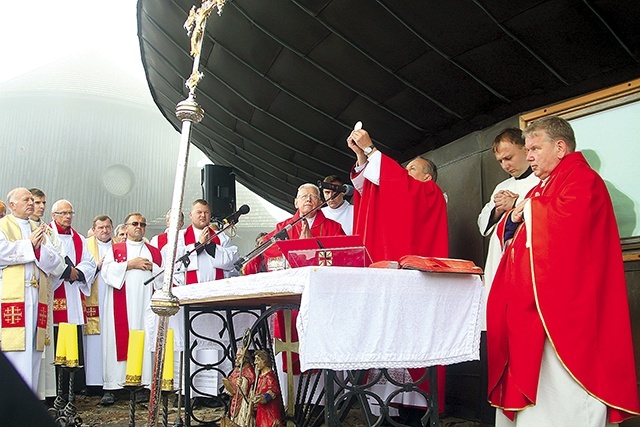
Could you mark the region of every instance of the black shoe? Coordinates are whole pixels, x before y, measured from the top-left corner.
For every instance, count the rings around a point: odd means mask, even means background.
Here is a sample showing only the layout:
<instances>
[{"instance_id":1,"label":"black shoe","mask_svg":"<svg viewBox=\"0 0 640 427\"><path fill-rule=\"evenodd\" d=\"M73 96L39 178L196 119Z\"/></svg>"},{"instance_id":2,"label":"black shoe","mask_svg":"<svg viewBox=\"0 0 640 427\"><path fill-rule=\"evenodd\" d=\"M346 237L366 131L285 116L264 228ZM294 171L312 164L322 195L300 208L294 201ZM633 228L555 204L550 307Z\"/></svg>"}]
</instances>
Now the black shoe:
<instances>
[{"instance_id":1,"label":"black shoe","mask_svg":"<svg viewBox=\"0 0 640 427\"><path fill-rule=\"evenodd\" d=\"M115 396L112 392L106 391L102 397L99 403L100 405L105 406L109 406L114 404L115 402Z\"/></svg>"}]
</instances>

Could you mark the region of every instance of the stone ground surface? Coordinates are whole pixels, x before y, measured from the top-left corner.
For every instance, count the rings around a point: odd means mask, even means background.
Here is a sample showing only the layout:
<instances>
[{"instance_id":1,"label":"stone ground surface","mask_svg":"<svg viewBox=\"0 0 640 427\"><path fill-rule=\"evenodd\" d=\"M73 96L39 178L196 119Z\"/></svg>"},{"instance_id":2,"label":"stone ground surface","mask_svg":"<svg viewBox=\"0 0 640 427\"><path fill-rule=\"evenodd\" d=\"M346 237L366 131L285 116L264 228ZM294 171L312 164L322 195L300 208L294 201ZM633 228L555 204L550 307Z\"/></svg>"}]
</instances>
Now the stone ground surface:
<instances>
[{"instance_id":1,"label":"stone ground surface","mask_svg":"<svg viewBox=\"0 0 640 427\"><path fill-rule=\"evenodd\" d=\"M100 397L79 395L76 399L76 406L78 410L78 415L82 420L82 427L127 427L129 423L129 403L128 396L124 395L120 396L114 405L105 407L99 405ZM484 424L448 417L441 419L441 427L489 427ZM200 420L208 422L218 420L223 414L223 410L219 408L202 408L195 411ZM138 403L135 409L135 426L148 426L148 407L146 403ZM366 427L359 410L352 410L343 423L343 427ZM168 411L168 426L174 426L177 419L177 408L174 408L170 400ZM162 425L160 417L163 411L159 411L158 426ZM197 425L193 420L191 425Z\"/></svg>"}]
</instances>

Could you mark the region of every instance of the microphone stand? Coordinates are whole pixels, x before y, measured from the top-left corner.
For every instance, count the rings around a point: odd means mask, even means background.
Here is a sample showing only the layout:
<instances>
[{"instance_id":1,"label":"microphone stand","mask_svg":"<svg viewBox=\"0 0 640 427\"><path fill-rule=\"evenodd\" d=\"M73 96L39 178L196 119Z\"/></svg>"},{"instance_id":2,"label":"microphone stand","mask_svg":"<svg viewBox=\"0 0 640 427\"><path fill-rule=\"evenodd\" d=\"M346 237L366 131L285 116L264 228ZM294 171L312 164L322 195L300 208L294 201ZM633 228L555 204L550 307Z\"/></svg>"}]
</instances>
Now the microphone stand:
<instances>
[{"instance_id":1,"label":"microphone stand","mask_svg":"<svg viewBox=\"0 0 640 427\"><path fill-rule=\"evenodd\" d=\"M289 239L288 231L292 229L297 224L308 217L309 215L314 213L323 207L327 206L329 200L333 200L340 192L334 192L334 194L328 199L307 213L301 216L296 220L277 232L268 240L264 242L246 255L234 263L235 268L239 271L250 261L263 253L273 245L276 241Z\"/></svg>"},{"instance_id":2,"label":"microphone stand","mask_svg":"<svg viewBox=\"0 0 640 427\"><path fill-rule=\"evenodd\" d=\"M188 251L183 255L175 260L174 265L179 265L179 263L183 263L186 269L190 262L189 258L192 253L204 248L206 246L216 237L222 233L228 228L237 224L238 220L225 221L225 226L214 234L210 234L210 236L206 239L204 243L200 242L197 242L192 249ZM164 269L155 275L150 278L143 283L145 286L151 283L161 275L164 274Z\"/></svg>"}]
</instances>

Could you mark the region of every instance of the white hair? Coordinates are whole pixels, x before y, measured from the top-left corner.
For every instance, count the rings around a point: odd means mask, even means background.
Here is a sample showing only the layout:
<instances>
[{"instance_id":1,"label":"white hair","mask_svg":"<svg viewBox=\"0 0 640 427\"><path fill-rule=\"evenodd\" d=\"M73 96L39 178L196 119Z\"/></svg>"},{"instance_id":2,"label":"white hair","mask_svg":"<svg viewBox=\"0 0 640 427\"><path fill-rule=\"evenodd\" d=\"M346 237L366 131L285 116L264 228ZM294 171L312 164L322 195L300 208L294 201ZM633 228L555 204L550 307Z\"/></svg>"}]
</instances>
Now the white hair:
<instances>
[{"instance_id":1,"label":"white hair","mask_svg":"<svg viewBox=\"0 0 640 427\"><path fill-rule=\"evenodd\" d=\"M14 200L18 192L23 190L29 192L29 191L27 188L23 187L19 187L11 190L7 195L7 202L15 202L18 200Z\"/></svg>"},{"instance_id":2,"label":"white hair","mask_svg":"<svg viewBox=\"0 0 640 427\"><path fill-rule=\"evenodd\" d=\"M310 183L305 183L301 185L298 188L296 197L299 197L299 195L302 189L305 188L313 189L318 197L320 196L320 192L318 187L314 184Z\"/></svg>"},{"instance_id":3,"label":"white hair","mask_svg":"<svg viewBox=\"0 0 640 427\"><path fill-rule=\"evenodd\" d=\"M58 207L60 204L65 202L70 205L73 210L73 206L68 200L64 199L60 199L53 204L51 210L52 214L58 211Z\"/></svg>"}]
</instances>

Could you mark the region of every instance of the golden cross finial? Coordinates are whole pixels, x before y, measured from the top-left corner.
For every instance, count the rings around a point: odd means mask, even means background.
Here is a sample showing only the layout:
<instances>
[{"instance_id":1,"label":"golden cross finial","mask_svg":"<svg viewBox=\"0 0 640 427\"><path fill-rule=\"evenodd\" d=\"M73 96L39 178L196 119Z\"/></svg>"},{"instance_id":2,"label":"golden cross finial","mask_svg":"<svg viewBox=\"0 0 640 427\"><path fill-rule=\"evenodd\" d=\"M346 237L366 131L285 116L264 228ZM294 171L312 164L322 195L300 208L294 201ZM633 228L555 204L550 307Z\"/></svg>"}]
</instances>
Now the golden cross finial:
<instances>
[{"instance_id":1,"label":"golden cross finial","mask_svg":"<svg viewBox=\"0 0 640 427\"><path fill-rule=\"evenodd\" d=\"M186 85L193 93L193 91L202 77L202 73L198 72L199 56L201 52L204 33L207 19L213 9L217 7L218 11L218 15L221 15L225 0L203 0L201 5L198 9L193 5L183 26L187 30L187 34L191 37L190 55L195 58L193 72L187 81Z\"/></svg>"}]
</instances>

